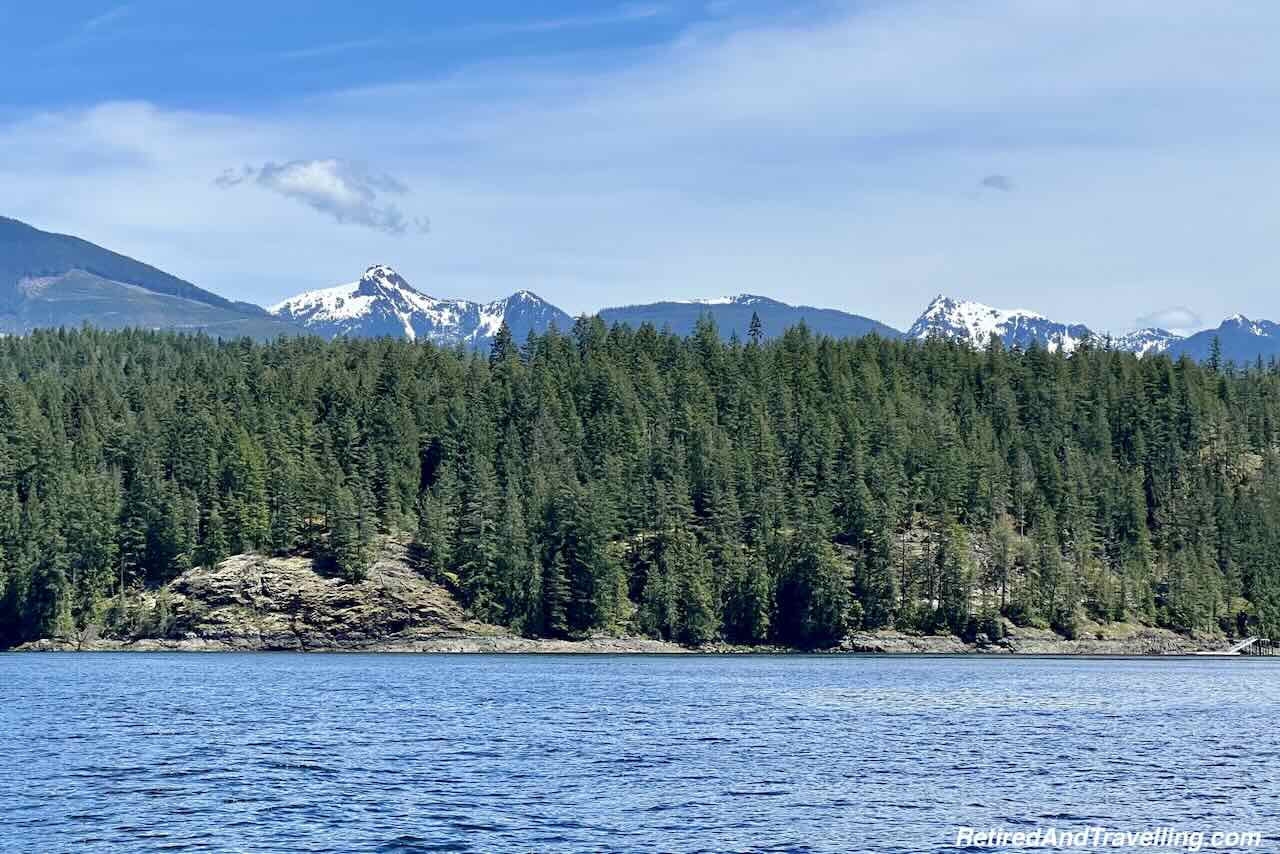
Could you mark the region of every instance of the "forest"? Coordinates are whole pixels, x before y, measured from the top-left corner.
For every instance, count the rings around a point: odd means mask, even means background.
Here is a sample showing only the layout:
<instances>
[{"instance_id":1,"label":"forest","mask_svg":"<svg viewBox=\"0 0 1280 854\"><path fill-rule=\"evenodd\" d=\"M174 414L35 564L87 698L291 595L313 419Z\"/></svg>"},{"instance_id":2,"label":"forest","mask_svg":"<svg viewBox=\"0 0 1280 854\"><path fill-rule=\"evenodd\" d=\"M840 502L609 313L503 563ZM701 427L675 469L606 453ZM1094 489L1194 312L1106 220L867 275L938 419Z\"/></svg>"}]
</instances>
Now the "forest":
<instances>
[{"instance_id":1,"label":"forest","mask_svg":"<svg viewBox=\"0 0 1280 854\"><path fill-rule=\"evenodd\" d=\"M131 595L240 552L308 555L351 580L363 578L380 536L412 537L422 572L450 588L474 616L529 636L575 638L597 633L634 633L695 645L719 641L822 649L860 628L997 637L1003 622L1050 627L1070 638L1083 622L1133 621L1185 631L1280 630L1280 367L1131 355L1088 343L1071 355L927 341L819 338L803 326L727 339L706 319L687 337L582 318L573 327L516 342L504 327L485 353L389 339L236 341L144 331L60 330L0 339L0 646L114 620Z\"/></svg>"}]
</instances>

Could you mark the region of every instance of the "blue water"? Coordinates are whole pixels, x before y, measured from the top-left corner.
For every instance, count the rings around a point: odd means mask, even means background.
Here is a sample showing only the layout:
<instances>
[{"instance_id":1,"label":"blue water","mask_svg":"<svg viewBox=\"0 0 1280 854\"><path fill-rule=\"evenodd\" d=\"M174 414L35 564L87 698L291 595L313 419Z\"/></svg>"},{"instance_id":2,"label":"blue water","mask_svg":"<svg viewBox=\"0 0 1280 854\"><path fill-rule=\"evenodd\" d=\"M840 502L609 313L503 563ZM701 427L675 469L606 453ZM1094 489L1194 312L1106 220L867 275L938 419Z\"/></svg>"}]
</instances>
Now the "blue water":
<instances>
[{"instance_id":1,"label":"blue water","mask_svg":"<svg viewBox=\"0 0 1280 854\"><path fill-rule=\"evenodd\" d=\"M1280 840L1280 660L1129 660L823 657L595 657L228 654L0 654L0 850L7 852L294 851L656 852L673 851L925 852L954 850L956 826L1079 826L1256 829L1269 833L1268 851Z\"/></svg>"}]
</instances>

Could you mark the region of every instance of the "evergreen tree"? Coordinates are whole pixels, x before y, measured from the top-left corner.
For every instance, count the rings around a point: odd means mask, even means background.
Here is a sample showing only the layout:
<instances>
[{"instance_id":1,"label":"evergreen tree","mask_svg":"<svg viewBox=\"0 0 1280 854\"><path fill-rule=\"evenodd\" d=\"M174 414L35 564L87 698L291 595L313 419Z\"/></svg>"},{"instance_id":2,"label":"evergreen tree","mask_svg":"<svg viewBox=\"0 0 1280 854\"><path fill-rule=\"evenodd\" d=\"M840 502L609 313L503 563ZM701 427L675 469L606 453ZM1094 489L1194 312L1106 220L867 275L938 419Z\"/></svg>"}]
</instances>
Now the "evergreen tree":
<instances>
[{"instance_id":1,"label":"evergreen tree","mask_svg":"<svg viewBox=\"0 0 1280 854\"><path fill-rule=\"evenodd\" d=\"M362 524L359 508L349 488L340 484L333 491L328 512L329 522L329 532L326 556L336 570L349 582L363 581L367 576L369 565L369 552L368 531Z\"/></svg>"},{"instance_id":2,"label":"evergreen tree","mask_svg":"<svg viewBox=\"0 0 1280 854\"><path fill-rule=\"evenodd\" d=\"M634 629L693 645L722 638L745 643L834 644L855 626L998 634L1001 617L1075 633L1084 619L1135 621L1193 631L1258 631L1280 623L1280 365L1234 365L1218 346L1205 364L1085 346L1070 353L865 338L835 341L798 326L768 340L756 317L744 346L703 318L689 337L584 318L568 333L532 334L522 348L501 328L488 355L421 342L298 339L259 344L134 331L40 332L0 339L0 644L20 643L42 633L146 629L135 605L185 571L246 551L312 555L355 580L372 566L376 536L414 533L421 567L467 602L475 615L532 635L573 636Z\"/></svg>"}]
</instances>

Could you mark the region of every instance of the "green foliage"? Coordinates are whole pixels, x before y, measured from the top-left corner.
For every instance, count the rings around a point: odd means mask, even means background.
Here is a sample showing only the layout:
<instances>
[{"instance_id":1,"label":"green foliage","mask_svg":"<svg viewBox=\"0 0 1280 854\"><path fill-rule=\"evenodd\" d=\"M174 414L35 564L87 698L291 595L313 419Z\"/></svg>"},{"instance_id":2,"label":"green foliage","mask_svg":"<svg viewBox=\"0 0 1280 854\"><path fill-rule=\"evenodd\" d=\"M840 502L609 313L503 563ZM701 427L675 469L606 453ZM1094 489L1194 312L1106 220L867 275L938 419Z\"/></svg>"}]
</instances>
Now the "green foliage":
<instances>
[{"instance_id":1,"label":"green foliage","mask_svg":"<svg viewBox=\"0 0 1280 854\"><path fill-rule=\"evenodd\" d=\"M788 545L782 564L777 597L778 619L776 626L776 639L783 644L805 648L819 648L834 645L842 639L850 625L850 605L849 581L844 566L838 561L831 545L816 526L810 525Z\"/></svg>"},{"instance_id":2,"label":"green foliage","mask_svg":"<svg viewBox=\"0 0 1280 854\"><path fill-rule=\"evenodd\" d=\"M694 645L719 640L821 647L839 643L849 630L893 627L998 639L1002 619L1075 633L1081 619L1150 621L1184 631L1280 632L1280 369L1268 364L1239 370L1084 347L1072 355L878 339L835 341L798 328L724 343L711 322L700 322L688 338L583 318L570 333L532 336L521 346L504 330L486 355L419 342L293 339L267 345L142 332L57 331L0 339L0 645L107 621L149 626L137 593L243 550L315 555L355 582L369 572L378 533L414 533L423 569L451 587L477 616L535 636L579 637L598 632L637 631Z\"/></svg>"},{"instance_id":3,"label":"green foliage","mask_svg":"<svg viewBox=\"0 0 1280 854\"><path fill-rule=\"evenodd\" d=\"M357 582L364 580L367 576L370 558L371 531L366 517L347 486L339 485L333 490L328 508L329 532L325 556L337 571L348 581Z\"/></svg>"}]
</instances>

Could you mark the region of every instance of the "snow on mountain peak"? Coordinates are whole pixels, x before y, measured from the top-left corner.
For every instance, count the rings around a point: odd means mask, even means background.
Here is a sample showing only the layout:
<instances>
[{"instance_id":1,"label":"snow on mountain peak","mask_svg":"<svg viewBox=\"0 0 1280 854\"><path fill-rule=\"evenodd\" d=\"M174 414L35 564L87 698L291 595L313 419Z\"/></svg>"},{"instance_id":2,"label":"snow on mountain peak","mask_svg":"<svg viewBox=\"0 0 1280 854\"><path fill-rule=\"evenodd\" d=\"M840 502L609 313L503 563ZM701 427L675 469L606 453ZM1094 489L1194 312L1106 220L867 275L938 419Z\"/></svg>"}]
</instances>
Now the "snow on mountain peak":
<instances>
[{"instance_id":1,"label":"snow on mountain peak","mask_svg":"<svg viewBox=\"0 0 1280 854\"><path fill-rule=\"evenodd\" d=\"M1269 321L1256 321L1238 313L1226 319L1222 324L1222 328L1237 329L1246 334L1258 337L1268 337L1276 334L1277 325Z\"/></svg>"},{"instance_id":2,"label":"snow on mountain peak","mask_svg":"<svg viewBox=\"0 0 1280 854\"><path fill-rule=\"evenodd\" d=\"M526 335L530 329L544 330L551 321L568 326L568 317L529 291L523 290L509 297L484 304L463 300L436 299L416 290L389 265L376 264L369 267L357 282L303 293L270 307L269 312L326 336L427 338L442 344L462 343L478 346L493 338L505 320L517 332Z\"/></svg>"},{"instance_id":3,"label":"snow on mountain peak","mask_svg":"<svg viewBox=\"0 0 1280 854\"><path fill-rule=\"evenodd\" d=\"M998 318L1002 320L1017 316L1042 320L1046 318L1038 313L1027 309L999 309L975 301L965 300L959 300L940 294L933 299L925 313L931 314L947 313L976 318L989 322L988 318Z\"/></svg>"},{"instance_id":4,"label":"snow on mountain peak","mask_svg":"<svg viewBox=\"0 0 1280 854\"><path fill-rule=\"evenodd\" d=\"M1112 344L1117 350L1134 353L1141 357L1152 355L1166 351L1174 344L1184 339L1183 335L1158 327L1145 327L1127 333L1112 340Z\"/></svg>"},{"instance_id":5,"label":"snow on mountain peak","mask_svg":"<svg viewBox=\"0 0 1280 854\"><path fill-rule=\"evenodd\" d=\"M1099 337L1083 324L1065 324L1053 321L1036 312L1023 309L998 309L977 302L957 300L940 294L933 300L908 332L908 338L921 339L941 337L962 341L976 348L985 347L993 334L1000 338L1006 347L1027 347L1035 342L1051 351L1073 352L1085 341L1100 343ZM1146 327L1112 339L1111 344L1115 349L1143 356L1165 352L1184 340L1184 336L1176 332L1156 327ZM1252 322L1244 319L1241 326L1247 329Z\"/></svg>"},{"instance_id":6,"label":"snow on mountain peak","mask_svg":"<svg viewBox=\"0 0 1280 854\"><path fill-rule=\"evenodd\" d=\"M944 295L937 295L907 333L908 337L921 340L939 336L961 341L977 348L985 347L993 334L1001 338L1007 346L1027 346L1034 340L1051 350L1071 352L1092 333L1083 326L1056 323L1033 311L1025 309L1001 309L973 301L958 300Z\"/></svg>"},{"instance_id":7,"label":"snow on mountain peak","mask_svg":"<svg viewBox=\"0 0 1280 854\"><path fill-rule=\"evenodd\" d=\"M671 300L670 302L677 304L715 306L738 305L751 305L759 302L764 298L754 295L743 293L739 294L679 300Z\"/></svg>"}]
</instances>

